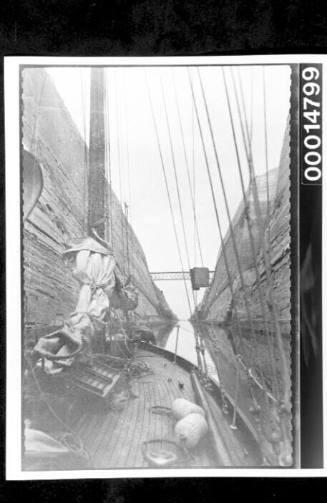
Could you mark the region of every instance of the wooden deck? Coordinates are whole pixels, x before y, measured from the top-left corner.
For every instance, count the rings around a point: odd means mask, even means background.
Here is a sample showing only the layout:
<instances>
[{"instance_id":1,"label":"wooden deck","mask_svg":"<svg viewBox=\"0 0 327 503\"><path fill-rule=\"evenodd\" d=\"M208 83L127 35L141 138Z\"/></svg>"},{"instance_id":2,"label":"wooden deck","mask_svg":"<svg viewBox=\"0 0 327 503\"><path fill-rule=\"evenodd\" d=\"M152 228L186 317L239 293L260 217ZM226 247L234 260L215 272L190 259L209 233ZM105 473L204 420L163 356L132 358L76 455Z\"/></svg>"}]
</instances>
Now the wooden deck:
<instances>
[{"instance_id":1,"label":"wooden deck","mask_svg":"<svg viewBox=\"0 0 327 503\"><path fill-rule=\"evenodd\" d=\"M199 402L199 396L193 387L191 373L194 368L191 364L177 357L177 363L173 361L174 355L156 347L143 346L136 351L135 360L147 365L147 373L132 378L130 382L132 394L128 399L126 392L126 379L122 378L116 383L116 396L125 393L125 401L107 404L104 399L92 397L84 392L80 395L74 392L69 396L59 398L60 407L55 406L55 398L51 401L57 413L74 432L89 455L90 460L89 469L119 469L146 468L150 466L144 457L142 449L143 442L153 440L164 440L175 441L174 428L176 421L171 415L154 413L153 407L163 407L170 408L175 398L182 397L194 402ZM183 456L181 462L175 466L195 468L234 466L260 466L258 459L253 454L252 443L242 429L234 430L230 429L232 409L227 416L222 411L216 399L208 392L202 389L206 403L210 410L214 428L209 428L209 432L190 453L187 457ZM46 433L56 436L58 423L51 426L51 416L43 417ZM216 444L221 445L220 456ZM213 429L218 440L214 441ZM77 469L73 464L68 469Z\"/></svg>"},{"instance_id":2,"label":"wooden deck","mask_svg":"<svg viewBox=\"0 0 327 503\"><path fill-rule=\"evenodd\" d=\"M143 457L142 444L146 440L161 439L174 440L174 429L175 421L171 416L163 414L155 414L151 411L153 406L171 407L174 398L183 397L195 402L195 398L189 373L177 365L155 354L142 350L137 356L148 365L154 373L133 379L132 384L132 390L137 398L130 398L124 405L122 410L95 411L91 408L83 413L74 426L75 431L79 435L91 457L92 467L97 469L124 468L141 468L149 466L147 462ZM207 439L204 439L194 451L190 466L206 467L214 465L214 457ZM179 383L184 386L181 390Z\"/></svg>"}]
</instances>

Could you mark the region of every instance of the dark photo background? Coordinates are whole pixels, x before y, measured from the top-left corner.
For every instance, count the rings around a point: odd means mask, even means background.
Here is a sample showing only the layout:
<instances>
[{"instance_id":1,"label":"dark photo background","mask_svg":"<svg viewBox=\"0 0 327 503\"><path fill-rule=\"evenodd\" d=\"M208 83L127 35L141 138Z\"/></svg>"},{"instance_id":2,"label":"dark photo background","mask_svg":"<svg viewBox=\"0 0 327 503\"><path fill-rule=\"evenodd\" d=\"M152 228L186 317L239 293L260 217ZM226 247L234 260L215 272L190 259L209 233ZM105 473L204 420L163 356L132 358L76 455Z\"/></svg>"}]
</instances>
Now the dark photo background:
<instances>
[{"instance_id":1,"label":"dark photo background","mask_svg":"<svg viewBox=\"0 0 327 503\"><path fill-rule=\"evenodd\" d=\"M7 0L0 3L0 35L1 55L92 56L136 56L298 53L326 53L327 39L325 1L319 0L270 1L264 0L186 0L180 1L132 0ZM300 239L300 254L302 297L311 329L302 320L301 341L301 401L302 463L304 467L322 466L322 413L321 390L322 386L321 325L321 187L300 187L301 220ZM96 491L94 483L82 482L74 493L77 501L132 501L132 494L138 497L145 486L142 481L130 481L101 482ZM0 353L1 357L1 408L0 441L2 449L2 479L4 479L5 455L4 451L5 431L5 227L4 207L0 214L0 238L2 257L0 272L3 289L0 319L2 330ZM6 502L20 501L22 486L31 500L50 501L52 496L57 499L59 491L63 501L73 487L70 483L55 482L51 483L7 484L0 491ZM222 480L212 481L210 485L205 481L176 481L167 479L161 482L157 500L185 501L188 492L203 500L211 492L214 496L216 483L221 492ZM4 121L0 122L1 134L1 179L0 188L1 200L4 206ZM269 480L262 490L261 497L273 496L280 491ZM241 494L242 486L227 481L228 493ZM151 496L158 486L155 481L148 482L146 492ZM3 65L1 65L1 95L3 98ZM254 489L249 480L247 487ZM302 494L306 487L300 485ZM4 101L2 97L2 119Z\"/></svg>"},{"instance_id":2,"label":"dark photo background","mask_svg":"<svg viewBox=\"0 0 327 503\"><path fill-rule=\"evenodd\" d=\"M300 303L301 315L300 322L301 344L301 377L300 381L301 389L301 448L302 460L301 464L303 468L315 468L323 465L323 414L322 391L322 296L322 272L321 261L322 257L321 242L322 218L322 193L321 186L303 185L300 188Z\"/></svg>"}]
</instances>

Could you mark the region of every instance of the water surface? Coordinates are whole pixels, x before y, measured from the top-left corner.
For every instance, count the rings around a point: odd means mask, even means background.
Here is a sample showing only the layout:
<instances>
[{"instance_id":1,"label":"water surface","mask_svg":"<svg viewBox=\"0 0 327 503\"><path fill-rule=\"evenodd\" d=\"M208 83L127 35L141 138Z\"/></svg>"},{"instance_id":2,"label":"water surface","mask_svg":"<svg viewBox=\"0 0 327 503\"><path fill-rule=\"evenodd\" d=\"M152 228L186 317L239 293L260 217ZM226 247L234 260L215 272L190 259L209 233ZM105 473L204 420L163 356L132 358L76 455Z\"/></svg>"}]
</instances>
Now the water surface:
<instances>
[{"instance_id":1,"label":"water surface","mask_svg":"<svg viewBox=\"0 0 327 503\"><path fill-rule=\"evenodd\" d=\"M193 326L188 320L179 320L175 326L159 332L157 336L157 345L167 350L180 356L198 366L198 360L197 356L195 335ZM209 376L217 382L219 383L219 379L216 367L209 352L205 346L205 340L203 337L202 339L205 349L204 355L207 366Z\"/></svg>"}]
</instances>

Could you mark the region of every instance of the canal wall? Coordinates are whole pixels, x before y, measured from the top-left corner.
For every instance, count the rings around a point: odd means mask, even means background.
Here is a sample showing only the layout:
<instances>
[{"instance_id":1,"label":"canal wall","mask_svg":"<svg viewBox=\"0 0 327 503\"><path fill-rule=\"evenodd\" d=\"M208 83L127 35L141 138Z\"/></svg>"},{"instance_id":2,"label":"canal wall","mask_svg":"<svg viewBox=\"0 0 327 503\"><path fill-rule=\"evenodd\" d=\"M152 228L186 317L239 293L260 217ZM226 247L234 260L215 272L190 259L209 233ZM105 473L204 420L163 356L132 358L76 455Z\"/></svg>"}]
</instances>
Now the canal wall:
<instances>
[{"instance_id":1,"label":"canal wall","mask_svg":"<svg viewBox=\"0 0 327 503\"><path fill-rule=\"evenodd\" d=\"M198 315L204 321L214 324L222 323L229 327L236 351L241 354L247 367L255 367L258 376L261 372L270 389L272 385L273 365L275 365L279 383L283 381L281 359L276 336L275 325L270 311L267 292L268 288L262 248L259 237L258 226L252 192L247 190L248 209L246 209L243 202L240 204L233 220L233 229L238 250L240 255L245 287L245 293L242 288L230 232L226 235L224 240L228 264L232 279L233 302L228 280L222 250L219 251L214 277L201 302ZM290 209L290 169L289 126L287 125L278 168L269 171L268 180L268 191L266 175L256 176L261 213L266 219L265 232L272 272L273 293L276 304L278 321L282 334L282 342L287 358L290 363ZM255 252L259 271L259 283L257 279L245 211L248 211L252 225ZM260 293L262 296L270 333L269 342L264 331L264 320L260 300ZM251 332L246 309L245 295L249 305L254 327L254 338ZM215 342L214 331L208 336ZM237 330L237 321L239 322L241 333ZM269 194L269 214L268 211L267 194Z\"/></svg>"},{"instance_id":2,"label":"canal wall","mask_svg":"<svg viewBox=\"0 0 327 503\"><path fill-rule=\"evenodd\" d=\"M21 77L21 134L23 149L30 154L42 169L44 184L38 203L24 224L22 257L23 261L24 313L25 334L34 339L52 329L61 326L64 320L74 309L78 296L78 286L69 268L64 265L62 254L68 240L86 235L87 167L88 150L84 141L71 117L52 80L45 70L37 68L24 68ZM112 217L112 246L117 265L116 271L123 281L131 274L133 282L139 290L139 303L135 313L138 318L149 317L153 320L160 321L174 316L169 307L162 292L156 287L149 273L147 262L142 248L122 209L120 202L107 183L106 190Z\"/></svg>"}]
</instances>

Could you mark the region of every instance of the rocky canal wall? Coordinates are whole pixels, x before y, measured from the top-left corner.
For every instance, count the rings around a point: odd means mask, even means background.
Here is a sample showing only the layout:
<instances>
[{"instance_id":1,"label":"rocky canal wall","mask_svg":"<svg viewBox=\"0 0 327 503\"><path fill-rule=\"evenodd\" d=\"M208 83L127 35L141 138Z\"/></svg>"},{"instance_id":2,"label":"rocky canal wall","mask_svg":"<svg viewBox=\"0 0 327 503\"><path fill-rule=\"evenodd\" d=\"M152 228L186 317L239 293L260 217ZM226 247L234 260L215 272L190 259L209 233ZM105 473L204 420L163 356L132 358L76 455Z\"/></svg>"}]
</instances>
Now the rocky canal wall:
<instances>
[{"instance_id":1,"label":"rocky canal wall","mask_svg":"<svg viewBox=\"0 0 327 503\"><path fill-rule=\"evenodd\" d=\"M271 390L275 364L279 383L283 381L281 359L277 343L275 325L269 306L267 277L264 263L263 248L259 238L258 225L252 192L247 190L248 209L241 203L233 220L233 229L240 256L245 286L245 292L241 287L241 279L237 266L230 231L224 239L228 264L232 279L233 302L227 276L225 262L221 249L218 257L214 277L199 307L199 315L201 319L215 324L224 323L231 328L231 334L234 340L235 350L242 355L248 367L255 367L257 375L262 375ZM290 223L290 170L289 127L287 127L282 148L279 166L269 172L267 192L266 175L256 176L261 213L266 219L265 234L272 272L273 295L276 303L278 321L282 334L282 341L290 369ZM260 281L258 283L246 218L245 211L248 211L251 222ZM260 294L263 300L270 334L270 350L265 330ZM245 297L248 301L255 331L254 338L251 333L246 308ZM241 328L241 338L238 335L236 315ZM268 213L267 194L269 190L269 218ZM214 341L215 335L208 336Z\"/></svg>"},{"instance_id":2,"label":"rocky canal wall","mask_svg":"<svg viewBox=\"0 0 327 503\"><path fill-rule=\"evenodd\" d=\"M26 68L22 70L21 83L21 120L23 149L32 155L42 169L44 184L39 201L24 224L23 233L24 318L26 335L34 338L62 325L63 321L74 309L78 296L78 286L69 268L65 266L62 257L66 242L73 238L86 236L87 194L87 148L85 143L56 89L52 80L45 70L37 68ZM139 318L149 317L158 320L174 317L162 293L152 281L143 250L124 213L116 196L107 184L106 189L112 217L112 243L119 276L125 281L130 273L139 291L139 302L136 313Z\"/></svg>"}]
</instances>

